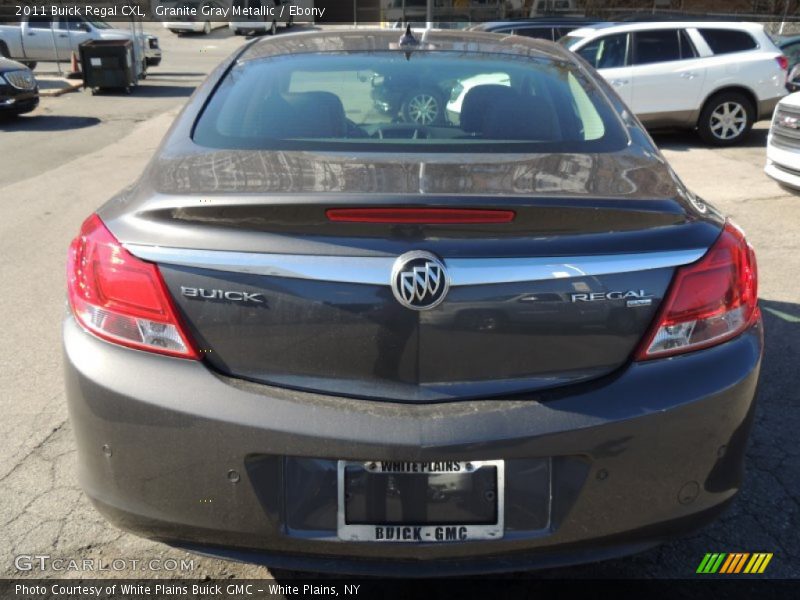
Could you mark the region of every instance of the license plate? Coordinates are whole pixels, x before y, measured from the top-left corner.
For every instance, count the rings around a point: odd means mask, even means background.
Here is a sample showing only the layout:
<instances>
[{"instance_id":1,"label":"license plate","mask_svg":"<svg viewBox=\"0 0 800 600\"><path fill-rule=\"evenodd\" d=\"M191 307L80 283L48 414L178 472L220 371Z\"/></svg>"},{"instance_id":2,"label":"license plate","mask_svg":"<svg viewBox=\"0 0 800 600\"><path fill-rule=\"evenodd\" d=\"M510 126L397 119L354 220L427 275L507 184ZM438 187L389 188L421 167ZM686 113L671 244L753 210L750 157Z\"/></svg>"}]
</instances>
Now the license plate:
<instances>
[{"instance_id":1,"label":"license plate","mask_svg":"<svg viewBox=\"0 0 800 600\"><path fill-rule=\"evenodd\" d=\"M503 538L504 496L504 460L489 461L441 461L419 462L377 461L338 461L338 538L348 541L432 543L499 539Z\"/></svg>"}]
</instances>

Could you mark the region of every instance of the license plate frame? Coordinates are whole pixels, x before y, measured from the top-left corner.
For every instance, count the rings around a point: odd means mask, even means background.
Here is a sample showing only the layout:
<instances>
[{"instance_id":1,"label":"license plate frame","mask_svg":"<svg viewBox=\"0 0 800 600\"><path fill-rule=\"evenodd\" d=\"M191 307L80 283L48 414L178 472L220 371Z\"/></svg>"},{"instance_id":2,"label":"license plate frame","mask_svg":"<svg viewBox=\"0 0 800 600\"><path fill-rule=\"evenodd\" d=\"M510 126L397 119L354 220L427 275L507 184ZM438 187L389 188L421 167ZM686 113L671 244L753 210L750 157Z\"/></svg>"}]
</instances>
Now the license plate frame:
<instances>
[{"instance_id":1,"label":"license plate frame","mask_svg":"<svg viewBox=\"0 0 800 600\"><path fill-rule=\"evenodd\" d=\"M416 474L407 470L385 470L383 465L426 465L427 469L419 474L453 474L452 470L430 470L430 466L438 462L355 461L339 460L337 464L337 536L343 541L387 543L461 543L482 540L499 540L504 536L505 490L505 460L469 461L443 461L438 464L447 465L458 464L461 472L473 472L479 469L495 467L496 471L496 522L488 524L407 524L389 523L351 524L346 521L345 475L346 469L349 465L359 466L370 471L370 465L375 465L383 473ZM386 527L393 528L391 538L386 533ZM384 528L381 533L377 528Z\"/></svg>"}]
</instances>

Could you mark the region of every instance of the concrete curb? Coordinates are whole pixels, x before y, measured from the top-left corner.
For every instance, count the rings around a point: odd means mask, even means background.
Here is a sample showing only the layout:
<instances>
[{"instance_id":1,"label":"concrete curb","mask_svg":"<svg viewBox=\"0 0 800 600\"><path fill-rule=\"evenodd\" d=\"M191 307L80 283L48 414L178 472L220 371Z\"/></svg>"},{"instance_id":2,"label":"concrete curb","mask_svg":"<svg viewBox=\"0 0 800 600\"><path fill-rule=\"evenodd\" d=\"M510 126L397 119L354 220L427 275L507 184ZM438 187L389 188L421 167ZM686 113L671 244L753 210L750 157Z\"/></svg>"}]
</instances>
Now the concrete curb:
<instances>
[{"instance_id":1,"label":"concrete curb","mask_svg":"<svg viewBox=\"0 0 800 600\"><path fill-rule=\"evenodd\" d=\"M65 87L50 89L40 89L38 94L42 97L56 97L61 95L79 90L83 85L83 80L58 80L66 83Z\"/></svg>"}]
</instances>

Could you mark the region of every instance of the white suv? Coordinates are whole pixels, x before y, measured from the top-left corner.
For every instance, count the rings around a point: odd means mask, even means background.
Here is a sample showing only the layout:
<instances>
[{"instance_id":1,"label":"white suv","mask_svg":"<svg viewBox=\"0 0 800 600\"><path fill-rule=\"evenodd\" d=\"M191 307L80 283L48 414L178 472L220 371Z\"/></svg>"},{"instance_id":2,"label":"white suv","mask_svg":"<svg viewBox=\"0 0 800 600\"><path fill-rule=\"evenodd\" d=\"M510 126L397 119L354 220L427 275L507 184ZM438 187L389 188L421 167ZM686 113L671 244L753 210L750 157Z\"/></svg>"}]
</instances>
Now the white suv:
<instances>
[{"instance_id":1,"label":"white suv","mask_svg":"<svg viewBox=\"0 0 800 600\"><path fill-rule=\"evenodd\" d=\"M733 145L742 140L755 121L770 118L777 103L786 93L787 60L759 24L726 22L649 22L601 25L575 30L563 38L561 42L589 62L611 85L644 125L650 128L673 127L697 129L704 141L715 145Z\"/></svg>"}]
</instances>

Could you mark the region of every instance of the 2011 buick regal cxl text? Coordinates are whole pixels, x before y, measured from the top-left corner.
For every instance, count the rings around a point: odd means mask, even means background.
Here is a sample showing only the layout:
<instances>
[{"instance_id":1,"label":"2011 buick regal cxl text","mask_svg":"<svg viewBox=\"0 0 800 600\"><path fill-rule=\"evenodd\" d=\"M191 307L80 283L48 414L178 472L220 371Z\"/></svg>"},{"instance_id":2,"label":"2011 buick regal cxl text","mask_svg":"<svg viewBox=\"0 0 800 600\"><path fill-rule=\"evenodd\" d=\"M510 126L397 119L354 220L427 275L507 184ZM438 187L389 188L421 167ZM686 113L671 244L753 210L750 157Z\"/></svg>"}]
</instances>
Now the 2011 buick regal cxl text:
<instances>
[{"instance_id":1,"label":"2011 buick regal cxl text","mask_svg":"<svg viewBox=\"0 0 800 600\"><path fill-rule=\"evenodd\" d=\"M588 561L634 552L703 525L719 514L739 491L763 348L754 253L740 230L683 186L640 125L597 73L566 50L548 42L476 32L397 35L396 31L309 32L250 43L221 65L191 98L139 181L89 216L71 247L68 268L69 313L63 328L69 409L78 444L81 484L101 512L120 528L189 549L281 567L349 572L443 574L529 568ZM370 93L379 74L390 72L412 98L423 80L458 97L457 108L425 125L377 109Z\"/></svg>"}]
</instances>

